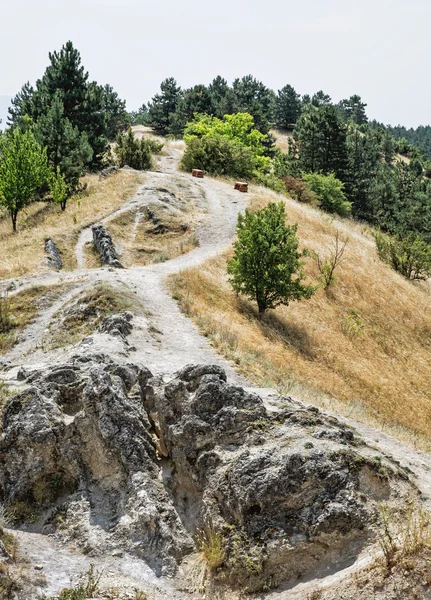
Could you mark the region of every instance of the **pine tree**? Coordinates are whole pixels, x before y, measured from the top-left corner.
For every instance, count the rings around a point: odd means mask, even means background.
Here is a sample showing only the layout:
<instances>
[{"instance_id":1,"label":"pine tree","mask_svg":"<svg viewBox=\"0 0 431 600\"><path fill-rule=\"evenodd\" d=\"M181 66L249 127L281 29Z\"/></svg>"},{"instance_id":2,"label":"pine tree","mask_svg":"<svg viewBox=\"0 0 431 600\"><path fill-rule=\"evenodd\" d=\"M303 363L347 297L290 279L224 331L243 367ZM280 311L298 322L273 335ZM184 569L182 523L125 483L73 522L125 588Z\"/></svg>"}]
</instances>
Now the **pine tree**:
<instances>
[{"instance_id":1,"label":"pine tree","mask_svg":"<svg viewBox=\"0 0 431 600\"><path fill-rule=\"evenodd\" d=\"M79 178L83 175L85 167L90 163L93 153L85 133L80 133L77 127L72 125L69 119L65 117L63 104L61 98L61 92L57 91L55 95L50 109L47 113L39 118L36 128L36 137L47 150L48 161L54 172L59 168L61 173L64 177L69 195L76 191L79 183Z\"/></svg>"},{"instance_id":2,"label":"pine tree","mask_svg":"<svg viewBox=\"0 0 431 600\"><path fill-rule=\"evenodd\" d=\"M273 91L269 89L261 82L257 80L251 75L246 76L233 82L234 104L234 112L245 112L252 115L257 129L264 134L268 133L271 124L273 120L275 103L275 95Z\"/></svg>"},{"instance_id":3,"label":"pine tree","mask_svg":"<svg viewBox=\"0 0 431 600\"><path fill-rule=\"evenodd\" d=\"M156 94L149 104L149 121L156 132L162 135L166 135L170 132L173 116L175 114L179 102L182 97L182 93L181 89L177 84L175 78L167 78L161 84L161 94Z\"/></svg>"},{"instance_id":4,"label":"pine tree","mask_svg":"<svg viewBox=\"0 0 431 600\"><path fill-rule=\"evenodd\" d=\"M294 137L299 155L299 159L302 169L307 172L320 172L326 175L334 173L337 179L346 182L348 175L348 160L346 142L347 127L340 121L334 105L325 105L317 107L309 103L304 109L297 123L294 133Z\"/></svg>"},{"instance_id":5,"label":"pine tree","mask_svg":"<svg viewBox=\"0 0 431 600\"><path fill-rule=\"evenodd\" d=\"M285 85L282 89L278 91L275 107L275 121L277 126L283 129L289 130L293 128L297 121L301 113L301 106L300 95L296 93L293 87L289 85Z\"/></svg>"},{"instance_id":6,"label":"pine tree","mask_svg":"<svg viewBox=\"0 0 431 600\"><path fill-rule=\"evenodd\" d=\"M343 114L346 121L352 120L355 124L360 125L367 123L368 120L365 109L367 104L363 103L361 97L358 95L352 95L349 99L345 99L341 101L338 105Z\"/></svg>"},{"instance_id":7,"label":"pine tree","mask_svg":"<svg viewBox=\"0 0 431 600\"><path fill-rule=\"evenodd\" d=\"M178 137L182 136L186 124L193 119L194 114L213 114L213 110L212 97L207 87L203 85L197 85L192 88L185 90L182 97L179 101L175 112L172 116L169 128L169 132Z\"/></svg>"},{"instance_id":8,"label":"pine tree","mask_svg":"<svg viewBox=\"0 0 431 600\"><path fill-rule=\"evenodd\" d=\"M34 119L37 115L35 96L35 91L28 81L23 85L21 89L11 101L11 105L8 110L8 124L11 126L18 125L24 116L28 116Z\"/></svg>"},{"instance_id":9,"label":"pine tree","mask_svg":"<svg viewBox=\"0 0 431 600\"><path fill-rule=\"evenodd\" d=\"M222 119L225 114L232 114L234 111L234 92L229 86L226 80L220 76L217 76L208 87L208 89L211 95L212 105L212 114L218 118Z\"/></svg>"},{"instance_id":10,"label":"pine tree","mask_svg":"<svg viewBox=\"0 0 431 600\"><path fill-rule=\"evenodd\" d=\"M118 133L121 132L126 131L130 125L130 118L126 110L126 102L120 98L117 92L108 84L103 87L103 109L105 116L106 135L109 141L113 141Z\"/></svg>"}]
</instances>

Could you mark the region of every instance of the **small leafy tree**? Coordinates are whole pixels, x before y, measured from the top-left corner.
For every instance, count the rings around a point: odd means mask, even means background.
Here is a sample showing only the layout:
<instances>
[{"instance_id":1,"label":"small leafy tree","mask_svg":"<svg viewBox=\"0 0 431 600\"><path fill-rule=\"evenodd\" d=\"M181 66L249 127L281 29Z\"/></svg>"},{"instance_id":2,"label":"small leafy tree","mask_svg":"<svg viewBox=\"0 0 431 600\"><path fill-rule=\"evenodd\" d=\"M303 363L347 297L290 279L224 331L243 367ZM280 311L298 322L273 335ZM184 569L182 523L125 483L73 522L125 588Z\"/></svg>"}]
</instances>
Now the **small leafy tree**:
<instances>
[{"instance_id":1,"label":"small leafy tree","mask_svg":"<svg viewBox=\"0 0 431 600\"><path fill-rule=\"evenodd\" d=\"M320 203L321 208L326 211L332 213L336 213L342 216L348 216L351 212L352 204L348 201L344 192L344 184L336 178L334 174L324 175L317 173L304 173L303 178L309 189L315 193Z\"/></svg>"},{"instance_id":2,"label":"small leafy tree","mask_svg":"<svg viewBox=\"0 0 431 600\"><path fill-rule=\"evenodd\" d=\"M256 165L255 157L251 149L238 141L220 136L210 137L206 137L200 138L195 138L191 139L183 156L181 167L188 172L194 168L199 168L215 176L229 176L247 179L250 179L253 175Z\"/></svg>"},{"instance_id":3,"label":"small leafy tree","mask_svg":"<svg viewBox=\"0 0 431 600\"><path fill-rule=\"evenodd\" d=\"M381 233L377 233L375 236L377 252L381 260L388 264L394 269L408 279L415 280L425 280L431 277L431 245L427 244L424 240L412 234L402 238Z\"/></svg>"},{"instance_id":4,"label":"small leafy tree","mask_svg":"<svg viewBox=\"0 0 431 600\"><path fill-rule=\"evenodd\" d=\"M37 142L30 128L24 131L17 127L1 137L0 142L0 205L4 206L11 216L13 231L17 231L17 215L32 199L37 191L47 182L49 174L46 153Z\"/></svg>"},{"instance_id":5,"label":"small leafy tree","mask_svg":"<svg viewBox=\"0 0 431 600\"><path fill-rule=\"evenodd\" d=\"M56 171L51 173L50 182L50 189L54 204L60 205L62 211L65 210L68 197L68 193L67 184L64 176L61 172L59 167L57 167Z\"/></svg>"},{"instance_id":6,"label":"small leafy tree","mask_svg":"<svg viewBox=\"0 0 431 600\"><path fill-rule=\"evenodd\" d=\"M128 132L124 134L118 134L116 142L115 153L117 157L117 161L120 167L128 166L138 170L146 170L151 168L152 162L152 152L160 152L163 145L154 140L150 140L143 138L139 140L135 137L131 128L129 128Z\"/></svg>"},{"instance_id":7,"label":"small leafy tree","mask_svg":"<svg viewBox=\"0 0 431 600\"><path fill-rule=\"evenodd\" d=\"M270 203L263 209L253 212L246 210L245 215L239 215L237 229L237 240L234 245L234 254L228 263L227 270L230 277L230 282L235 292L244 294L257 302L259 313L264 313L268 309L272 309L280 305L288 305L290 301L311 297L315 290L313 286L302 284L303 272L300 258L305 255L306 251L298 252L298 240L296 235L297 225L285 226L285 204L281 203Z\"/></svg>"},{"instance_id":8,"label":"small leafy tree","mask_svg":"<svg viewBox=\"0 0 431 600\"><path fill-rule=\"evenodd\" d=\"M323 289L326 290L330 287L335 284L335 269L344 261L344 254L348 241L348 237L342 240L338 231L337 231L335 236L334 247L329 257L325 259L315 252L314 256L319 270L320 276L319 278L323 286Z\"/></svg>"}]
</instances>

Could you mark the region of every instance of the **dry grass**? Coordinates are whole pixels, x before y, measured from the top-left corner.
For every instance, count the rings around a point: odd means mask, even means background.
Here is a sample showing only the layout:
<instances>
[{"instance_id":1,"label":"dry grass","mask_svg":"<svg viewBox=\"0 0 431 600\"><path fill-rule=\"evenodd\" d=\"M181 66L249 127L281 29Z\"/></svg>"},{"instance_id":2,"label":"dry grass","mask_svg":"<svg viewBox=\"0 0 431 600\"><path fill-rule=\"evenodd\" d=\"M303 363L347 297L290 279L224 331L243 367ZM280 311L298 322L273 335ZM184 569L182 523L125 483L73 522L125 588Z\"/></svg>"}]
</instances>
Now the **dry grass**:
<instances>
[{"instance_id":1,"label":"dry grass","mask_svg":"<svg viewBox=\"0 0 431 600\"><path fill-rule=\"evenodd\" d=\"M337 284L326 291L319 289L312 299L280 307L260 320L253 304L233 294L226 277L226 255L218 257L197 268L187 270L171 279L173 296L178 299L183 310L192 317L221 353L236 363L238 370L260 385L275 387L280 391L321 405L390 430L411 442L430 449L429 434L431 419L431 334L430 289L427 284L418 286L404 279L378 259L370 229L347 220L336 220L320 211L285 199L289 223L299 223L298 232L300 243L315 252L325 255L332 246L336 231L349 238L344 261L337 272ZM254 188L251 205L256 208L280 197L270 191ZM318 278L317 265L310 257L306 262L306 274L314 284Z\"/></svg>"},{"instance_id":2,"label":"dry grass","mask_svg":"<svg viewBox=\"0 0 431 600\"><path fill-rule=\"evenodd\" d=\"M163 207L157 206L150 206L168 229L163 233L154 233L155 225L147 218L145 212L133 210L120 215L108 223L108 228L114 240L121 248L121 261L124 266L141 265L168 260L190 251L197 245L197 240L193 229L189 228L185 230L181 227L187 217L179 213L173 213Z\"/></svg>"},{"instance_id":3,"label":"dry grass","mask_svg":"<svg viewBox=\"0 0 431 600\"><path fill-rule=\"evenodd\" d=\"M20 213L18 220L18 234L12 234L9 216L0 213L0 278L10 278L38 272L45 262L44 242L47 237L51 237L58 246L62 254L65 269L69 270L76 267L74 248L80 230L116 210L131 196L144 176L130 171L122 171L112 177L102 180L96 175L88 175L82 181L88 185L84 193L69 200L66 211L62 212L59 207L47 202L33 203Z\"/></svg>"},{"instance_id":4,"label":"dry grass","mask_svg":"<svg viewBox=\"0 0 431 600\"><path fill-rule=\"evenodd\" d=\"M73 299L70 303L62 308L54 317L49 327L50 333L47 343L50 348L56 348L70 345L76 343L86 336L94 332L105 317L127 310L141 311L140 306L130 292L126 288L116 289L105 283L100 283L86 290Z\"/></svg>"},{"instance_id":5,"label":"dry grass","mask_svg":"<svg viewBox=\"0 0 431 600\"><path fill-rule=\"evenodd\" d=\"M41 308L48 308L68 287L64 284L52 286L35 286L17 293L9 297L6 296L0 297L0 314L8 313L8 322L3 330L1 321L0 323L0 354L4 354L16 343L19 333L32 322L37 316Z\"/></svg>"},{"instance_id":6,"label":"dry grass","mask_svg":"<svg viewBox=\"0 0 431 600\"><path fill-rule=\"evenodd\" d=\"M269 132L275 137L275 143L276 147L280 149L284 153L288 153L289 149L289 140L292 135L287 132L274 129Z\"/></svg>"}]
</instances>

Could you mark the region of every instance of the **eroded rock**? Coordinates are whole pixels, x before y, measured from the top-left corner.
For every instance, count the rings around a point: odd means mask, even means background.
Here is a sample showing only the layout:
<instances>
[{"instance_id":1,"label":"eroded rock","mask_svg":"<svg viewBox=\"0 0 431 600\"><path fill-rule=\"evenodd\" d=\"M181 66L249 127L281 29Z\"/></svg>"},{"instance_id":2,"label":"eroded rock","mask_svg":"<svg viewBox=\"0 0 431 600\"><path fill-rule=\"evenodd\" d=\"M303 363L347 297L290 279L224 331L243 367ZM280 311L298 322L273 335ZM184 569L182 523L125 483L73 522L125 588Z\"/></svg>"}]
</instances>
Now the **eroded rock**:
<instances>
[{"instance_id":1,"label":"eroded rock","mask_svg":"<svg viewBox=\"0 0 431 600\"><path fill-rule=\"evenodd\" d=\"M224 370L214 365L189 365L167 384L141 365L116 363L101 354L74 357L66 364L33 373L27 379L28 388L8 401L3 412L3 431L0 448L0 482L6 504L17 499L31 503L44 515L42 527L52 526L59 511L62 515L62 535L90 553L127 551L144 558L157 574L173 574L183 558L194 550L197 529L217 531L223 538L224 556L216 576L232 586L253 590L296 578L311 570L330 567L341 557L351 563L370 539L376 504L391 497L402 481L387 462L373 460L369 450L352 431L334 418L286 398L279 401L279 408L268 412L261 398L227 382Z\"/></svg>"},{"instance_id":2,"label":"eroded rock","mask_svg":"<svg viewBox=\"0 0 431 600\"><path fill-rule=\"evenodd\" d=\"M104 226L100 225L92 225L93 240L94 244L99 254L102 265L107 265L118 268L123 268L116 251L111 236Z\"/></svg>"}]
</instances>

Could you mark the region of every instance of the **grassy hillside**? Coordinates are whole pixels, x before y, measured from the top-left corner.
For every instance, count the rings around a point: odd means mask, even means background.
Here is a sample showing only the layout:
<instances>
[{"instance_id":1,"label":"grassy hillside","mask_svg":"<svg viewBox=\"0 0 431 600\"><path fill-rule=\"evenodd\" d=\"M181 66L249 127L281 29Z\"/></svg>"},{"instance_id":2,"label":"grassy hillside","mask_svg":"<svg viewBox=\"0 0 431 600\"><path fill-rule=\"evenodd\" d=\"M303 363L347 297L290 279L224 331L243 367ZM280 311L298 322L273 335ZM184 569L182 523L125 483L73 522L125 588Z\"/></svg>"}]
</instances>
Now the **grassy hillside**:
<instances>
[{"instance_id":1,"label":"grassy hillside","mask_svg":"<svg viewBox=\"0 0 431 600\"><path fill-rule=\"evenodd\" d=\"M335 219L320 211L287 199L286 208L289 223L298 223L298 235L302 246L326 256L330 254L336 231L349 238L344 261L337 272L337 284L326 291L320 288L312 299L276 309L260 320L254 305L233 293L227 281L226 263L229 253L173 277L171 281L172 292L186 314L191 316L220 352L236 363L238 370L262 386L273 386L284 393L288 393L389 428L403 437L415 438L423 446L431 447L427 440L431 424L431 334L430 287L427 283L415 284L404 279L378 259L371 230L351 221ZM281 200L280 195L255 187L251 196L251 208L260 208L270 200ZM317 266L312 258L306 258L306 271L309 281L316 283L318 278Z\"/></svg>"},{"instance_id":2,"label":"grassy hillside","mask_svg":"<svg viewBox=\"0 0 431 600\"><path fill-rule=\"evenodd\" d=\"M36 202L29 205L18 217L18 233L13 234L10 219L7 213L0 210L0 279L14 277L37 272L43 264L45 255L44 244L46 238L51 237L57 244L61 252L65 268L70 270L76 266L74 248L80 230L117 209L132 196L143 176L133 171L122 171L112 177L102 180L96 175L87 175L82 181L88 185L85 193L69 200L66 211L62 212L60 207L47 202Z\"/></svg>"}]
</instances>

